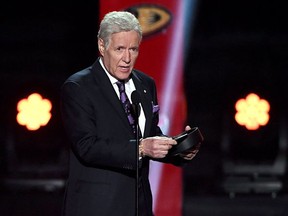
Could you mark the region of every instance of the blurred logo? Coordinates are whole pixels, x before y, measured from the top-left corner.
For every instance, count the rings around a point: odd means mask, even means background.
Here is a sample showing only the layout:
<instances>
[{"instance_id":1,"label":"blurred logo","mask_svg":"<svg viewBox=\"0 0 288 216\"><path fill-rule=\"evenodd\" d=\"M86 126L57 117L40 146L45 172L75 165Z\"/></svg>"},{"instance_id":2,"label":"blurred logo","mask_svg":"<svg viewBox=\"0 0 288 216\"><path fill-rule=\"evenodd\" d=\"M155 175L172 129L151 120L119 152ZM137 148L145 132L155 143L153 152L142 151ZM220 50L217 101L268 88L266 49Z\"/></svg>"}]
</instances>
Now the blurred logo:
<instances>
[{"instance_id":1,"label":"blurred logo","mask_svg":"<svg viewBox=\"0 0 288 216\"><path fill-rule=\"evenodd\" d=\"M127 9L125 10L132 13L133 13L139 21L140 24L142 28L143 34L144 37L150 35L154 34L154 33L162 31L171 23L172 17L171 13L165 8L158 5L143 4L143 5L134 6Z\"/></svg>"}]
</instances>

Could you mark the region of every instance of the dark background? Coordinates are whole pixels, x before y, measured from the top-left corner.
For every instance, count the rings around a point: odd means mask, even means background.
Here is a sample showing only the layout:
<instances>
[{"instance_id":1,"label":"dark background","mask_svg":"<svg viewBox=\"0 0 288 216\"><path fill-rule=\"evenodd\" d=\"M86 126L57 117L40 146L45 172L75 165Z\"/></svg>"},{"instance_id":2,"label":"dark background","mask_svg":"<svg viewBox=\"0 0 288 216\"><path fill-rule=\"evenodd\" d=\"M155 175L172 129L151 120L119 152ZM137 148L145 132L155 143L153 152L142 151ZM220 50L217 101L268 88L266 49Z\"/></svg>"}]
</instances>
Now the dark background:
<instances>
[{"instance_id":1,"label":"dark background","mask_svg":"<svg viewBox=\"0 0 288 216\"><path fill-rule=\"evenodd\" d=\"M277 153L278 149L279 133L281 121L286 122L287 104L287 93L286 75L288 66L286 57L288 48L287 37L288 31L286 22L287 18L286 7L278 1L274 3L261 1L200 1L193 33L191 37L190 47L185 69L185 85L189 110L188 115L188 121L198 125L203 131L206 136L206 145L202 145L204 150L214 158L216 163L212 163L214 167L222 156L221 141L228 127L232 135L231 150L236 149L241 152L232 151L235 160L247 159L259 162L273 159ZM246 97L251 91L270 102L271 107L270 114L270 120L267 126L256 132L248 132L242 127L238 127L233 119L235 112L234 106L237 100ZM216 173L220 173L218 169L213 169ZM244 147L236 145L242 143Z\"/></svg>"},{"instance_id":2,"label":"dark background","mask_svg":"<svg viewBox=\"0 0 288 216\"><path fill-rule=\"evenodd\" d=\"M286 140L287 87L285 74L288 68L287 59L287 9L281 1L217 1L200 0L196 12L195 21L187 24L193 26L189 39L185 38L189 47L186 58L184 80L188 106L188 124L199 126L205 138L201 150L193 162L184 168L184 215L215 215L288 215L287 205ZM63 197L63 182L67 174L67 142L63 136L63 130L59 114L59 94L61 85L68 75L93 63L97 54L96 38L98 23L98 3L57 3L49 1L32 3L11 1L0 8L0 23L1 27L0 48L0 97L1 101L0 112L0 169L1 215L59 215ZM32 133L16 124L15 117L17 113L16 106L18 100L36 91L41 93L43 97L51 99L54 105L52 112L53 117L48 126ZM233 119L235 113L234 104L240 98L245 98L251 91L270 102L271 107L270 114L271 118L267 126L251 132L237 125ZM239 165L248 165L246 171L236 174L237 168L228 171L224 169L227 161ZM273 167L280 154L284 157L280 164L283 169ZM261 167L268 167L266 172L259 171ZM259 186L259 182L265 183L263 188ZM256 184L252 187L248 186L251 182ZM227 188L227 182L232 184ZM230 177L236 178L231 182ZM236 187L241 184L240 190Z\"/></svg>"}]
</instances>

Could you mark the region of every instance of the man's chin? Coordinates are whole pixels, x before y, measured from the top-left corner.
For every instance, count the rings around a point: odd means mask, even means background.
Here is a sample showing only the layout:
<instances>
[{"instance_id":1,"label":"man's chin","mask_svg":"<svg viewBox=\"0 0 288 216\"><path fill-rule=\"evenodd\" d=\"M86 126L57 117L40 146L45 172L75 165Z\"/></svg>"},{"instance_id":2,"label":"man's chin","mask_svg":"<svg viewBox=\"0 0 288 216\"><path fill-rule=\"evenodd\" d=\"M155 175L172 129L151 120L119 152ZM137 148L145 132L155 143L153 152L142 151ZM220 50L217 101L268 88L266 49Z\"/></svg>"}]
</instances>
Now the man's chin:
<instances>
[{"instance_id":1,"label":"man's chin","mask_svg":"<svg viewBox=\"0 0 288 216\"><path fill-rule=\"evenodd\" d=\"M132 71L128 71L126 72L122 72L117 76L119 77L115 77L120 80L124 80L129 79L131 72Z\"/></svg>"}]
</instances>

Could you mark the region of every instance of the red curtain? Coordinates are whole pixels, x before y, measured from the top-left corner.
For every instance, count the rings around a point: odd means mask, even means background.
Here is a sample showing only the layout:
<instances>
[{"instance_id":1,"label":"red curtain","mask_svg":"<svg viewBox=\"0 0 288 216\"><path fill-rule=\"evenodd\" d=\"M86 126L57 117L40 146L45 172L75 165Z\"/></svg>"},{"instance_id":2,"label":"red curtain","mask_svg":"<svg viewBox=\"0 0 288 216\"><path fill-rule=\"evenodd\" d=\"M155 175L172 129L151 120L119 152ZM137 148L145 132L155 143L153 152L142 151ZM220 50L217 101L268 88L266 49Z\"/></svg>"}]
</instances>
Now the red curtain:
<instances>
[{"instance_id":1,"label":"red curtain","mask_svg":"<svg viewBox=\"0 0 288 216\"><path fill-rule=\"evenodd\" d=\"M186 103L182 85L183 65L183 12L183 1L167 0L128 0L114 1L100 0L100 20L108 12L118 10L127 10L133 8L139 8L147 6L152 7L159 8L165 11L169 14L170 21L156 32L144 37L140 47L140 53L135 67L151 76L155 79L158 91L158 96L160 108L160 126L167 135L176 135L184 130L184 124L186 117ZM155 163L151 163L150 179L154 200L154 210L155 216L178 216L182 215L182 170L172 165Z\"/></svg>"}]
</instances>

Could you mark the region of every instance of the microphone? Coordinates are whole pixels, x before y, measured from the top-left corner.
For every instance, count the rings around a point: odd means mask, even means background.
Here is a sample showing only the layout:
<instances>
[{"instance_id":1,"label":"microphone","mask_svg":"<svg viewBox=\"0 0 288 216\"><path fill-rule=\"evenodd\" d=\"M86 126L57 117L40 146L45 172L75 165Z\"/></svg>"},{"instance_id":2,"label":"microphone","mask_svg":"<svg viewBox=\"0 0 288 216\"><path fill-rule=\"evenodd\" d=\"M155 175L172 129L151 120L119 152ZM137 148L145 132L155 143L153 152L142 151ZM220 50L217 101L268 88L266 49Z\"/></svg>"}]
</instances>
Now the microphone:
<instances>
[{"instance_id":1,"label":"microphone","mask_svg":"<svg viewBox=\"0 0 288 216\"><path fill-rule=\"evenodd\" d=\"M131 99L133 104L135 104L135 105L140 103L141 102L141 98L140 93L136 90L134 90L131 95Z\"/></svg>"},{"instance_id":2,"label":"microphone","mask_svg":"<svg viewBox=\"0 0 288 216\"><path fill-rule=\"evenodd\" d=\"M135 117L137 122L135 123L138 123L138 118L140 115L141 109L139 104L141 103L141 98L140 93L136 90L132 92L131 97L132 105Z\"/></svg>"},{"instance_id":3,"label":"microphone","mask_svg":"<svg viewBox=\"0 0 288 216\"><path fill-rule=\"evenodd\" d=\"M140 93L136 90L134 91L133 91L131 95L131 99L133 107L134 113L137 119L140 115L140 110L141 112L140 106L141 98ZM138 120L137 121L138 123Z\"/></svg>"}]
</instances>

